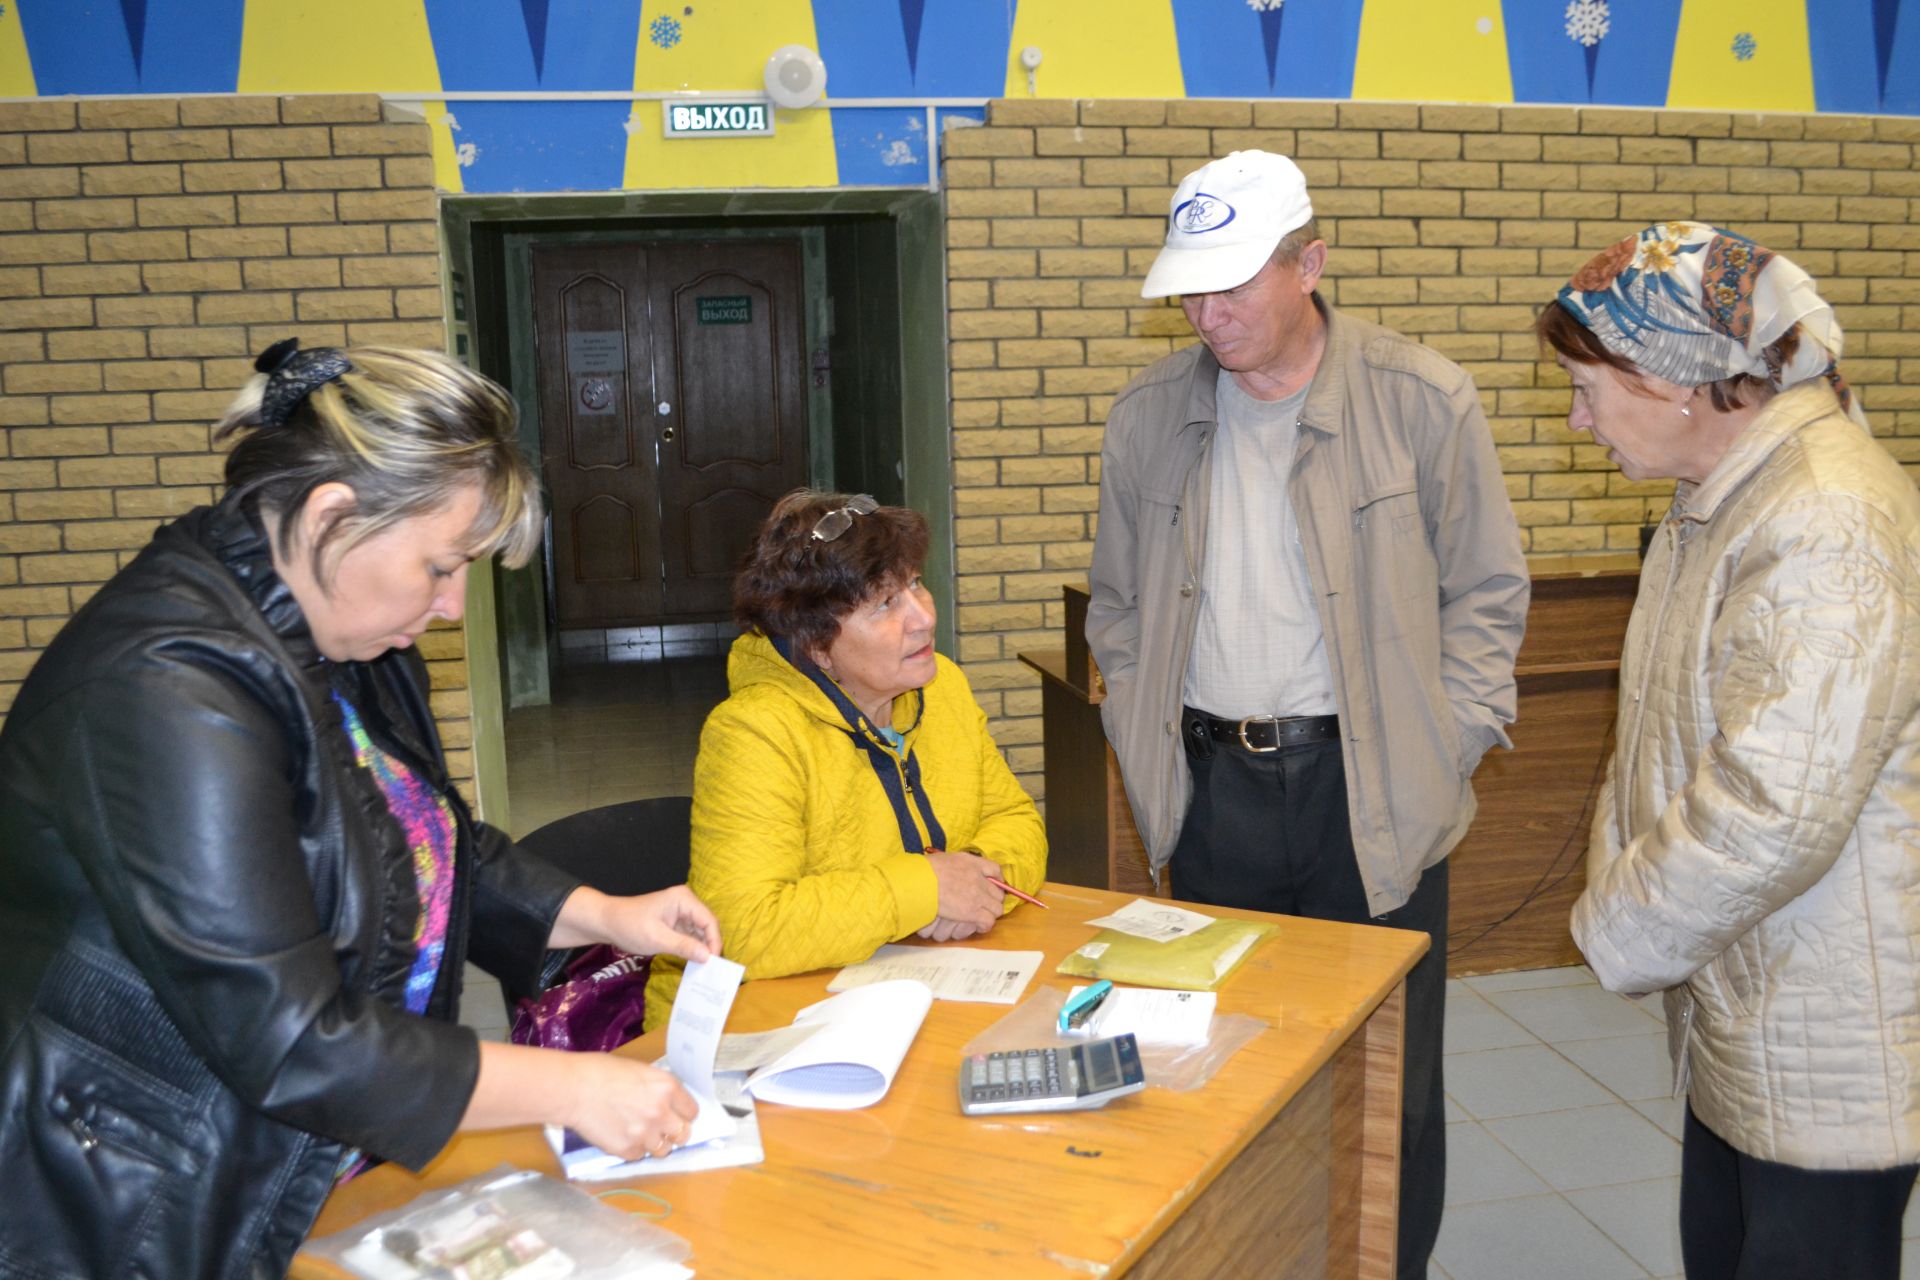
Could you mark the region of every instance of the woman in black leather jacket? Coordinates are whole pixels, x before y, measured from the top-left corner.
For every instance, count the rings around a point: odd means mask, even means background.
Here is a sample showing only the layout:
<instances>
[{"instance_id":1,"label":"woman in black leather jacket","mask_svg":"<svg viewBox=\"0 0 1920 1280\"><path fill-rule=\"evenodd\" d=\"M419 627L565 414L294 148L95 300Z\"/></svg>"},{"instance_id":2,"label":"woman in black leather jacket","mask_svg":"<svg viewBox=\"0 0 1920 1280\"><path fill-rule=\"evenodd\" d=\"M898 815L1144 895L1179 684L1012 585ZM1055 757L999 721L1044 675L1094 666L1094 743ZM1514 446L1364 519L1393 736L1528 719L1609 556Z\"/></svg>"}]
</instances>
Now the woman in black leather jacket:
<instances>
[{"instance_id":1,"label":"woman in black leather jacket","mask_svg":"<svg viewBox=\"0 0 1920 1280\"><path fill-rule=\"evenodd\" d=\"M332 1187L375 1158L420 1168L459 1130L553 1121L628 1157L665 1152L684 1135L695 1104L668 1075L630 1059L482 1042L455 1021L465 961L530 986L545 948L596 942L703 959L721 948L714 917L684 886L639 898L608 898L516 850L502 834L475 821L449 782L414 641L434 619L460 617L468 564L494 554L521 563L537 545L540 516L533 475L514 445L512 405L496 385L435 354L373 349L296 351L290 341L269 351L222 431L235 434L225 499L175 521L77 613L31 671L0 733L0 1275L38 1278L282 1275Z\"/></svg>"}]
</instances>

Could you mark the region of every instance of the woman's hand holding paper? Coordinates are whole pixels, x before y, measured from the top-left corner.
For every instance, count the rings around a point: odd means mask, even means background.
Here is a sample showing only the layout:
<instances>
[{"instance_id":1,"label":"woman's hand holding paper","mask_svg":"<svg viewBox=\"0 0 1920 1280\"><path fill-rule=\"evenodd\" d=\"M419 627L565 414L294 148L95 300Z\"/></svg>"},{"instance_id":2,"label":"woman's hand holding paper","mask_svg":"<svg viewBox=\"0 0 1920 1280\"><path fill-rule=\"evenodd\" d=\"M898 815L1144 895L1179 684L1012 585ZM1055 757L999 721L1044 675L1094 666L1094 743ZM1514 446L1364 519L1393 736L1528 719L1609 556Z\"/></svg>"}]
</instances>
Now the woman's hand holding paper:
<instances>
[{"instance_id":1,"label":"woman's hand holding paper","mask_svg":"<svg viewBox=\"0 0 1920 1280\"><path fill-rule=\"evenodd\" d=\"M606 1152L629 1160L649 1156L665 1156L686 1139L699 1108L694 1099L671 1074L632 1059L612 1054L566 1054L571 1069L567 1075L566 1126Z\"/></svg>"},{"instance_id":2,"label":"woman's hand holding paper","mask_svg":"<svg viewBox=\"0 0 1920 1280\"><path fill-rule=\"evenodd\" d=\"M720 926L710 909L684 884L649 894L615 898L583 886L568 899L557 920L548 946L556 948L606 942L635 955L670 954L701 963L721 953Z\"/></svg>"}]
</instances>

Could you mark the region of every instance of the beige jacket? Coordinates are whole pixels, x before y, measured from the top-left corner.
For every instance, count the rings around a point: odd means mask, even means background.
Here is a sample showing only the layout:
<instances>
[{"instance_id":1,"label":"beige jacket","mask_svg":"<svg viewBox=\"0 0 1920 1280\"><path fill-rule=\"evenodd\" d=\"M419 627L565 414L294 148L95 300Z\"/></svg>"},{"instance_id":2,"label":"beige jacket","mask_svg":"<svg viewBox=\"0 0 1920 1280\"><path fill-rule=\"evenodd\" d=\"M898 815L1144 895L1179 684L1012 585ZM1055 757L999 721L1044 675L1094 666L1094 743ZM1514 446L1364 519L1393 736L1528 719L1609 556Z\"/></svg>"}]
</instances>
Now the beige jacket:
<instances>
[{"instance_id":1,"label":"beige jacket","mask_svg":"<svg viewBox=\"0 0 1920 1280\"><path fill-rule=\"evenodd\" d=\"M1573 934L1604 985L1630 993L1664 989L1677 1081L1705 1125L1745 1154L1807 1168L1876 1169L1920 1161L1920 496L1892 458L1841 411L1831 389L1818 382L1776 396L1698 488L1683 484L1645 565L1623 657L1615 755L1596 816L1585 892L1573 908Z\"/></svg>"},{"instance_id":2,"label":"beige jacket","mask_svg":"<svg viewBox=\"0 0 1920 1280\"><path fill-rule=\"evenodd\" d=\"M1328 323L1327 343L1304 405L1289 490L1326 641L1340 718L1353 840L1371 911L1378 916L1405 903L1426 867L1442 859L1464 834L1476 810L1469 775L1515 716L1514 660L1522 636L1530 586L1515 520L1476 390L1465 371L1430 349L1386 329L1342 317L1315 297ZM1182 686L1201 600L1218 366L1203 344L1160 360L1133 380L1112 405L1103 446L1099 525L1091 570L1087 636L1106 683L1102 719L1121 766L1129 800L1156 875L1173 853L1192 787L1178 727Z\"/></svg>"}]
</instances>

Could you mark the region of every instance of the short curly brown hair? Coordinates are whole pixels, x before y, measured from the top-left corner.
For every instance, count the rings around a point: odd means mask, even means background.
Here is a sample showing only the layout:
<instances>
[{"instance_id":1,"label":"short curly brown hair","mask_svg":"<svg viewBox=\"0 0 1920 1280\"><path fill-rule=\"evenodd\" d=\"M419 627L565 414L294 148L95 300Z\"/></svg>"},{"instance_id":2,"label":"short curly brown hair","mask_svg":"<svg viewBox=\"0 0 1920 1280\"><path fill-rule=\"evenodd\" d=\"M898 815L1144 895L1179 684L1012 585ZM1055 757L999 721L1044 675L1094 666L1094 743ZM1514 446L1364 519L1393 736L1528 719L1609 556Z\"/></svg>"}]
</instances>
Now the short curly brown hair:
<instances>
[{"instance_id":1,"label":"short curly brown hair","mask_svg":"<svg viewBox=\"0 0 1920 1280\"><path fill-rule=\"evenodd\" d=\"M774 506L742 563L734 584L734 619L742 630L790 641L801 653L831 645L845 617L864 601L885 590L895 589L923 568L929 541L928 524L920 513L903 507L879 506L870 514L853 516L848 530L828 542L814 539L811 532L824 516L847 506L854 496L801 489L787 494Z\"/></svg>"}]
</instances>

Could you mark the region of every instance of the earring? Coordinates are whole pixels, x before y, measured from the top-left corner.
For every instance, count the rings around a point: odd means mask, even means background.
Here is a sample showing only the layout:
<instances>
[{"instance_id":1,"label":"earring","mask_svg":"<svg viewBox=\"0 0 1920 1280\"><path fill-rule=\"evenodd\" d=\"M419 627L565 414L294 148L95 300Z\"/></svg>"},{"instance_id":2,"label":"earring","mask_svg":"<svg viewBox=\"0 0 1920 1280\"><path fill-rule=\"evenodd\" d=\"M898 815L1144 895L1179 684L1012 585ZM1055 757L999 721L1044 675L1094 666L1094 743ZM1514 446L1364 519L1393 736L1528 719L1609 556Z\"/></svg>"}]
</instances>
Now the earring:
<instances>
[{"instance_id":1,"label":"earring","mask_svg":"<svg viewBox=\"0 0 1920 1280\"><path fill-rule=\"evenodd\" d=\"M1691 417L1691 406L1682 404L1679 410L1682 416Z\"/></svg>"}]
</instances>

